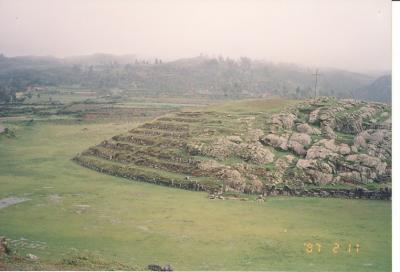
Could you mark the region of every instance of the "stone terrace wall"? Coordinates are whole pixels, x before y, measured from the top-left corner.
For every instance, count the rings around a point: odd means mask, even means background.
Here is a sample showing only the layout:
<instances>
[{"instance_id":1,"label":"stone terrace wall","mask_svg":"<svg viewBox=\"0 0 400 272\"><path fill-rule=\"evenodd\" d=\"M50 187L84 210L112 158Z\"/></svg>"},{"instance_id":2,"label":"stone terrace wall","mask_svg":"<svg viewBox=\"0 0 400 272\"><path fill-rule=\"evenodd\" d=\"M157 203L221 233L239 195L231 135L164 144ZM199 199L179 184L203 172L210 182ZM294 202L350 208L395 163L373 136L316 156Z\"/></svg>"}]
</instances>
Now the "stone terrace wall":
<instances>
[{"instance_id":1,"label":"stone terrace wall","mask_svg":"<svg viewBox=\"0 0 400 272\"><path fill-rule=\"evenodd\" d=\"M322 189L318 188L312 189L294 189L286 187L284 188L265 188L263 194L265 196L274 196L281 195L286 196L309 197L323 197L357 199L386 200L391 200L392 193L391 188L386 188L375 191L367 190L362 188L350 189ZM119 172L115 172L109 169L103 169L79 159L79 156L72 159L80 165L97 171L103 173L139 181L183 189L195 191L213 191L217 188L209 188L195 182L190 182L181 183L174 181L161 178L150 178L146 176L138 175L125 175Z\"/></svg>"},{"instance_id":2,"label":"stone terrace wall","mask_svg":"<svg viewBox=\"0 0 400 272\"><path fill-rule=\"evenodd\" d=\"M288 196L311 197L323 197L357 199L385 200L391 200L392 192L391 188L383 188L374 191L361 188L349 189L323 189L319 188L311 189L303 189L275 188L267 189L263 192L265 196L270 196L283 195Z\"/></svg>"}]
</instances>

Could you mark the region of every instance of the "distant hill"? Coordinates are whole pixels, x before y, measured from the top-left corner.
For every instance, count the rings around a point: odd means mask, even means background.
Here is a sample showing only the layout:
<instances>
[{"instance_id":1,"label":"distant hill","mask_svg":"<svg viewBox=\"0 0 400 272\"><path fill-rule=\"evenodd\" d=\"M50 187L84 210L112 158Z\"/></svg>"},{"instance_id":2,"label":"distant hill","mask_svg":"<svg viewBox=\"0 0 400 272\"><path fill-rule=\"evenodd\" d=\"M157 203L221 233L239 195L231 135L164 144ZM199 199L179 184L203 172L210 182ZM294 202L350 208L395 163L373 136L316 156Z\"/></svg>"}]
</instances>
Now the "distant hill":
<instances>
[{"instance_id":1,"label":"distant hill","mask_svg":"<svg viewBox=\"0 0 400 272\"><path fill-rule=\"evenodd\" d=\"M391 75L386 75L380 77L374 81L372 83L360 88L355 91L355 95L356 97L361 99L381 102L388 103L390 103L392 95L391 94L392 89L392 85L391 83L392 79Z\"/></svg>"},{"instance_id":2,"label":"distant hill","mask_svg":"<svg viewBox=\"0 0 400 272\"><path fill-rule=\"evenodd\" d=\"M314 96L314 84L313 69L287 64L277 64L255 60L244 57L237 60L226 58L212 58L202 56L165 62L160 59L140 59L133 55L119 56L104 54L87 55L59 59L52 57L41 57L29 56L8 58L0 54L0 93L7 93L0 96L4 98L16 91L22 91L28 86L72 86L92 89L96 91L105 91L115 88L152 96L164 95L193 96L204 96L233 99L248 97L258 97L277 96L293 98L309 98ZM382 101L380 91L374 92L375 88L380 88L382 84L378 82L374 85L375 78L368 75L335 69L323 69L319 81L318 88L320 96L334 96L340 98L351 98L355 95L359 98ZM366 86L371 86L365 91L360 91Z\"/></svg>"}]
</instances>

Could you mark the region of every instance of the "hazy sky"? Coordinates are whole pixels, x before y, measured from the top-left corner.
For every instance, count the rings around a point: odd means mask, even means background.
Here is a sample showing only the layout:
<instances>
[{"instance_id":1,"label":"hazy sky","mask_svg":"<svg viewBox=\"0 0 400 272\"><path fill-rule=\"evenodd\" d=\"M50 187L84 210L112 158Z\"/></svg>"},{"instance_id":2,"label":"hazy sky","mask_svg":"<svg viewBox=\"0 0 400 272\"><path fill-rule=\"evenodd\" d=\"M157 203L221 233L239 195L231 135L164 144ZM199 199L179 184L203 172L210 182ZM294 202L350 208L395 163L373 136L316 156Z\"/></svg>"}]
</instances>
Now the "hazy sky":
<instances>
[{"instance_id":1,"label":"hazy sky","mask_svg":"<svg viewBox=\"0 0 400 272\"><path fill-rule=\"evenodd\" d=\"M391 0L180 0L9 0L0 0L0 52L8 56L23 55L52 55L60 57L95 53L132 54L170 59L196 56L200 54L219 55L234 57L247 56L277 62L288 62L320 67L328 66L358 71L391 69Z\"/></svg>"}]
</instances>

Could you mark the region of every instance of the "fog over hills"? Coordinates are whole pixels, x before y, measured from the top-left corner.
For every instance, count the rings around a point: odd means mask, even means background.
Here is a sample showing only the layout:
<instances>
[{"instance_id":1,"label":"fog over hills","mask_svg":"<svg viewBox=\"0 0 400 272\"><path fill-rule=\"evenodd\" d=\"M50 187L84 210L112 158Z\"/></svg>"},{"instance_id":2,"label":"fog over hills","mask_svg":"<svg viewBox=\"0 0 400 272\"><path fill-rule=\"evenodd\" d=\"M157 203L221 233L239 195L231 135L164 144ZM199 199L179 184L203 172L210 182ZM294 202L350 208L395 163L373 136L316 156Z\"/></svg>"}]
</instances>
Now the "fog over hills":
<instances>
[{"instance_id":1,"label":"fog over hills","mask_svg":"<svg viewBox=\"0 0 400 272\"><path fill-rule=\"evenodd\" d=\"M139 90L143 93L154 94L186 95L190 94L233 99L237 98L275 96L294 98L308 98L314 96L315 80L315 68L304 67L291 64L279 64L247 58L232 59L227 57L216 57L201 56L170 61L164 61L158 58L140 58L134 55L93 54L92 55L57 58L49 56L42 57L34 56L12 57L0 56L0 86L3 99L14 92L23 91L29 86L72 86L104 91L115 88L134 92ZM319 70L321 74L318 78L318 96L334 96L340 98L356 98L375 101L390 102L391 98L390 93L390 75L378 79L370 75L329 68Z\"/></svg>"}]
</instances>

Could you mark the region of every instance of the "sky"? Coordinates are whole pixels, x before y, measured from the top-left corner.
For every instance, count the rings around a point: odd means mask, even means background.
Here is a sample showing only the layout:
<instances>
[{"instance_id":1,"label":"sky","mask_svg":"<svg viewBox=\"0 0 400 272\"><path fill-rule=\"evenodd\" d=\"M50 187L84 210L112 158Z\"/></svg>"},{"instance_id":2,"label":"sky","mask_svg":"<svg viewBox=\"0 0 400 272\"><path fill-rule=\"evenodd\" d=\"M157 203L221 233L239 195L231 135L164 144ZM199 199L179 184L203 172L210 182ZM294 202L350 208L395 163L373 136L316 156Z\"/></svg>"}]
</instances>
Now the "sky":
<instances>
[{"instance_id":1,"label":"sky","mask_svg":"<svg viewBox=\"0 0 400 272\"><path fill-rule=\"evenodd\" d=\"M391 71L391 0L179 0L0 0L0 53L9 56L32 55L49 55L60 57L98 53L123 54L132 54L142 57L158 57L167 60L205 55L237 58L242 56L274 62L292 63L315 67L331 67L355 71Z\"/></svg>"}]
</instances>

